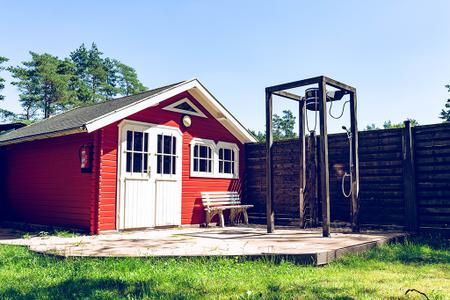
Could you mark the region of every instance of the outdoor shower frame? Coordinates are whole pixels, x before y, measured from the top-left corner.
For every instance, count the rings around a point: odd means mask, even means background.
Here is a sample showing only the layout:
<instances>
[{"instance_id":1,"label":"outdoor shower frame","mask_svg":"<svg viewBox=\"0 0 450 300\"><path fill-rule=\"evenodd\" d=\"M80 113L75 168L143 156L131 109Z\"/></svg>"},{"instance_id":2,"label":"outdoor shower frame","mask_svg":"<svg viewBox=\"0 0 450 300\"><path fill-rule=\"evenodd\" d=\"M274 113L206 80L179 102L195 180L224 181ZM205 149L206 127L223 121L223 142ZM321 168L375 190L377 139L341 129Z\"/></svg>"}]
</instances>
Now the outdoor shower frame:
<instances>
[{"instance_id":1,"label":"outdoor shower frame","mask_svg":"<svg viewBox=\"0 0 450 300\"><path fill-rule=\"evenodd\" d=\"M352 140L351 146L353 163L351 189L351 214L352 232L359 232L359 223L358 219L359 211L359 170L358 147L357 108L357 97L355 88L327 77L325 76L319 76L298 81L273 86L265 88L266 104L266 198L267 228L267 233L273 233L275 228L274 221L273 163L272 158L273 134L272 135L273 95L275 95L299 102L299 123L300 153L300 175L299 207L300 226L303 227L304 223L304 199L306 183L306 170L305 131L306 109L306 101L304 97L285 91L287 90L301 87L309 85L317 84L319 91L320 145L320 190L322 206L322 221L323 237L330 237L330 200L329 177L328 144L327 121L327 85L346 92L350 97L350 116Z\"/></svg>"}]
</instances>

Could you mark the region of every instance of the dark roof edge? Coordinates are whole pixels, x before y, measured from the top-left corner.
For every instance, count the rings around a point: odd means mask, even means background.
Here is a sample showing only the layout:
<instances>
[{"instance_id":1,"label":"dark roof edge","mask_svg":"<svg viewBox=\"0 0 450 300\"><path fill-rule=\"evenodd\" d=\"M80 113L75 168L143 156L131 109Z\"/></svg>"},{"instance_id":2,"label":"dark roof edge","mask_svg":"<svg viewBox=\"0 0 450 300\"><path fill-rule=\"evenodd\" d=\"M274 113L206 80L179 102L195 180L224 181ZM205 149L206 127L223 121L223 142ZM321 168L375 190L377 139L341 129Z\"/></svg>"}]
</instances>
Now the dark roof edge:
<instances>
[{"instance_id":1,"label":"dark roof edge","mask_svg":"<svg viewBox=\"0 0 450 300\"><path fill-rule=\"evenodd\" d=\"M78 133L87 132L87 130L83 127L77 127L73 128L62 130L33 135L23 137L9 140L7 140L3 142L0 141L0 147L9 145L38 140L57 137L70 135Z\"/></svg>"}]
</instances>

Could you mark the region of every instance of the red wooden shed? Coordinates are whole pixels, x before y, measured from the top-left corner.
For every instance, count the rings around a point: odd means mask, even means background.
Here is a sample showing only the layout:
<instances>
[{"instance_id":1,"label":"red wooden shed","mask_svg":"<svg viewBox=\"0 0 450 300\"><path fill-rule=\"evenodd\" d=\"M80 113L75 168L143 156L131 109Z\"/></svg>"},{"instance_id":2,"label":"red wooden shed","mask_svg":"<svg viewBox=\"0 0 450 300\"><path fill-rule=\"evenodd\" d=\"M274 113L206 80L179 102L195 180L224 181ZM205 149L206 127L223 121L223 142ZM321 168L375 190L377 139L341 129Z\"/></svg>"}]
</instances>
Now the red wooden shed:
<instances>
[{"instance_id":1,"label":"red wooden shed","mask_svg":"<svg viewBox=\"0 0 450 300\"><path fill-rule=\"evenodd\" d=\"M0 192L2 209L6 218L25 222L79 228L94 234L112 230L204 223L204 213L199 193L210 191L241 191L244 166L244 144L256 140L216 99L198 80L194 79L151 90L142 93L72 110L0 136L1 187Z\"/></svg>"}]
</instances>

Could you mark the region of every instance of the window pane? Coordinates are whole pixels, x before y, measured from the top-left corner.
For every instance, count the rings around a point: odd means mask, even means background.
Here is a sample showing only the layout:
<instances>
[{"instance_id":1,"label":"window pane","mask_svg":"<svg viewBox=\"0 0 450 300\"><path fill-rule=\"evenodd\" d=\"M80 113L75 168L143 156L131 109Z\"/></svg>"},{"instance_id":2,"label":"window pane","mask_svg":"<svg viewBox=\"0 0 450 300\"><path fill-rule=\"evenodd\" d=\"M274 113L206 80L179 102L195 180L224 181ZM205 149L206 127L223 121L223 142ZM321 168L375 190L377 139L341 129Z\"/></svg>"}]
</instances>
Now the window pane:
<instances>
[{"instance_id":1,"label":"window pane","mask_svg":"<svg viewBox=\"0 0 450 300\"><path fill-rule=\"evenodd\" d=\"M198 170L198 163L199 163L197 158L194 158L194 163L193 161L194 167L194 171L197 172Z\"/></svg>"},{"instance_id":2,"label":"window pane","mask_svg":"<svg viewBox=\"0 0 450 300\"><path fill-rule=\"evenodd\" d=\"M148 152L148 133L144 133L144 151L147 152Z\"/></svg>"},{"instance_id":3,"label":"window pane","mask_svg":"<svg viewBox=\"0 0 450 300\"><path fill-rule=\"evenodd\" d=\"M194 147L194 157L198 157L198 147L200 146L196 145Z\"/></svg>"},{"instance_id":4,"label":"window pane","mask_svg":"<svg viewBox=\"0 0 450 300\"><path fill-rule=\"evenodd\" d=\"M184 110L190 112L195 112L197 111L186 102L183 102L174 107L181 110Z\"/></svg>"},{"instance_id":5,"label":"window pane","mask_svg":"<svg viewBox=\"0 0 450 300\"><path fill-rule=\"evenodd\" d=\"M229 149L224 149L224 159L227 160L231 160L231 150Z\"/></svg>"},{"instance_id":6,"label":"window pane","mask_svg":"<svg viewBox=\"0 0 450 300\"><path fill-rule=\"evenodd\" d=\"M128 150L132 150L132 138L133 132L131 131L127 131L127 136L126 149Z\"/></svg>"},{"instance_id":7,"label":"window pane","mask_svg":"<svg viewBox=\"0 0 450 300\"><path fill-rule=\"evenodd\" d=\"M223 161L219 161L219 173L223 173Z\"/></svg>"},{"instance_id":8,"label":"window pane","mask_svg":"<svg viewBox=\"0 0 450 300\"><path fill-rule=\"evenodd\" d=\"M126 172L131 172L132 158L132 154L128 152L126 154Z\"/></svg>"},{"instance_id":9,"label":"window pane","mask_svg":"<svg viewBox=\"0 0 450 300\"><path fill-rule=\"evenodd\" d=\"M169 156L165 155L164 157L163 155L163 173L166 174L171 174L171 156Z\"/></svg>"},{"instance_id":10,"label":"window pane","mask_svg":"<svg viewBox=\"0 0 450 300\"><path fill-rule=\"evenodd\" d=\"M172 154L176 155L176 137L172 137Z\"/></svg>"},{"instance_id":11,"label":"window pane","mask_svg":"<svg viewBox=\"0 0 450 300\"><path fill-rule=\"evenodd\" d=\"M230 160L234 161L235 159L234 155L234 151L231 151L231 155L232 159Z\"/></svg>"},{"instance_id":12,"label":"window pane","mask_svg":"<svg viewBox=\"0 0 450 300\"><path fill-rule=\"evenodd\" d=\"M206 172L207 170L207 160L205 159L200 159L199 170L201 172Z\"/></svg>"},{"instance_id":13,"label":"window pane","mask_svg":"<svg viewBox=\"0 0 450 300\"><path fill-rule=\"evenodd\" d=\"M164 148L164 153L169 154L171 153L171 137L169 136L164 136L164 144L163 142Z\"/></svg>"},{"instance_id":14,"label":"window pane","mask_svg":"<svg viewBox=\"0 0 450 300\"><path fill-rule=\"evenodd\" d=\"M200 157L205 158L207 157L207 153L208 147L204 146L200 146Z\"/></svg>"},{"instance_id":15,"label":"window pane","mask_svg":"<svg viewBox=\"0 0 450 300\"><path fill-rule=\"evenodd\" d=\"M212 161L210 160L208 160L208 172L211 173L212 171Z\"/></svg>"},{"instance_id":16,"label":"window pane","mask_svg":"<svg viewBox=\"0 0 450 300\"><path fill-rule=\"evenodd\" d=\"M176 174L176 157L173 156L172 159L172 174Z\"/></svg>"},{"instance_id":17,"label":"window pane","mask_svg":"<svg viewBox=\"0 0 450 300\"><path fill-rule=\"evenodd\" d=\"M161 155L157 155L157 174L161 174L162 172L162 157Z\"/></svg>"},{"instance_id":18,"label":"window pane","mask_svg":"<svg viewBox=\"0 0 450 300\"><path fill-rule=\"evenodd\" d=\"M157 153L162 153L162 135L159 134L157 137Z\"/></svg>"},{"instance_id":19,"label":"window pane","mask_svg":"<svg viewBox=\"0 0 450 300\"><path fill-rule=\"evenodd\" d=\"M140 153L134 153L133 156L133 172L141 172L142 170L142 154Z\"/></svg>"},{"instance_id":20,"label":"window pane","mask_svg":"<svg viewBox=\"0 0 450 300\"><path fill-rule=\"evenodd\" d=\"M147 171L148 163L148 158L149 158L148 154L143 154L143 159L144 159L143 163L144 165L143 172L147 172L148 170Z\"/></svg>"},{"instance_id":21,"label":"window pane","mask_svg":"<svg viewBox=\"0 0 450 300\"><path fill-rule=\"evenodd\" d=\"M229 174L231 173L231 163L227 161L225 161L224 164L224 173Z\"/></svg>"},{"instance_id":22,"label":"window pane","mask_svg":"<svg viewBox=\"0 0 450 300\"><path fill-rule=\"evenodd\" d=\"M223 149L221 149L223 148L219 149L219 159L223 159Z\"/></svg>"},{"instance_id":23,"label":"window pane","mask_svg":"<svg viewBox=\"0 0 450 300\"><path fill-rule=\"evenodd\" d=\"M134 151L142 151L143 141L143 133L141 132L134 132Z\"/></svg>"}]
</instances>

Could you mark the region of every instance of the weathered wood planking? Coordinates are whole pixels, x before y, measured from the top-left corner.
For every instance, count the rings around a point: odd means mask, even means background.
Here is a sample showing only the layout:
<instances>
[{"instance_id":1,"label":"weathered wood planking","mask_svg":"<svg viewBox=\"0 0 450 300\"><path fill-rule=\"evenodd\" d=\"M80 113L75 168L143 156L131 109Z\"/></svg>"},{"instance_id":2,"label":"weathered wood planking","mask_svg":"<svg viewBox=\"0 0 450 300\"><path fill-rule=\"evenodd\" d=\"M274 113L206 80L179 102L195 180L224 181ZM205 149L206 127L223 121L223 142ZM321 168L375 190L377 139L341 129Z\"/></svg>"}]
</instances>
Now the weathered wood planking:
<instances>
[{"instance_id":1,"label":"weathered wood planking","mask_svg":"<svg viewBox=\"0 0 450 300\"><path fill-rule=\"evenodd\" d=\"M415 146L416 180L417 195L418 201L419 225L422 230L440 230L444 231L450 229L450 123L422 126L415 127Z\"/></svg>"},{"instance_id":2,"label":"weathered wood planking","mask_svg":"<svg viewBox=\"0 0 450 300\"><path fill-rule=\"evenodd\" d=\"M402 151L404 129L389 129L359 132L360 204L360 222L363 226L384 225L406 226L404 167ZM450 124L439 124L414 127L412 132L415 162L415 184L417 201L418 225L422 231L439 230L448 232L450 228ZM278 223L288 224L298 221L298 210L300 141L296 140L275 142L273 146L274 204ZM341 176L348 168L349 145L345 134L329 134L329 149L331 222L340 221L350 222L350 199L343 197L341 190ZM246 201L255 205L254 213L264 213L265 203L265 144L248 144L246 150ZM308 141L306 138L306 157L310 157ZM346 188L350 188L347 182Z\"/></svg>"}]
</instances>

